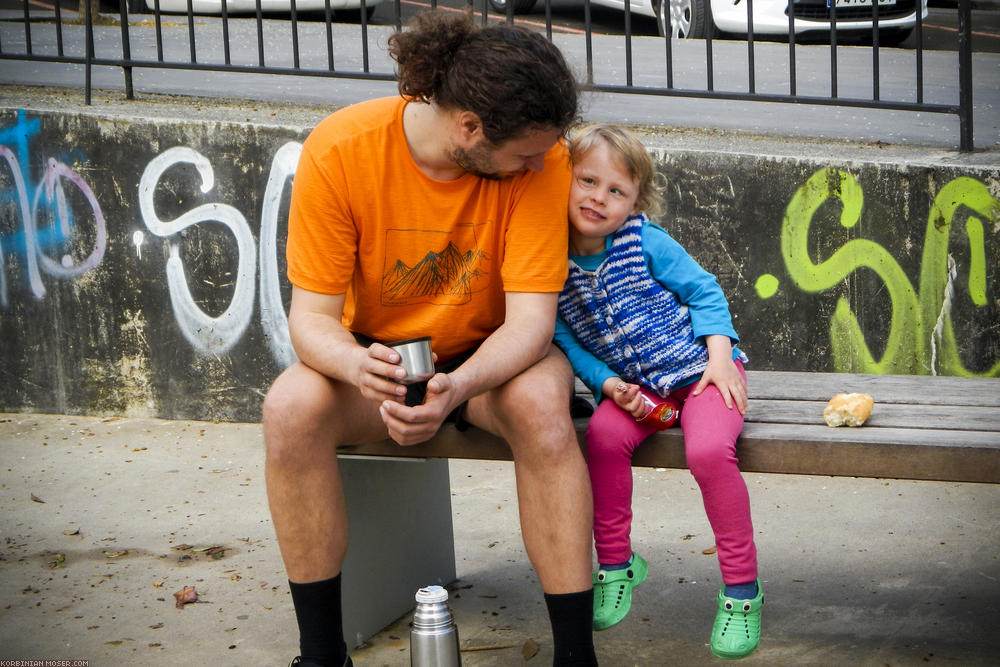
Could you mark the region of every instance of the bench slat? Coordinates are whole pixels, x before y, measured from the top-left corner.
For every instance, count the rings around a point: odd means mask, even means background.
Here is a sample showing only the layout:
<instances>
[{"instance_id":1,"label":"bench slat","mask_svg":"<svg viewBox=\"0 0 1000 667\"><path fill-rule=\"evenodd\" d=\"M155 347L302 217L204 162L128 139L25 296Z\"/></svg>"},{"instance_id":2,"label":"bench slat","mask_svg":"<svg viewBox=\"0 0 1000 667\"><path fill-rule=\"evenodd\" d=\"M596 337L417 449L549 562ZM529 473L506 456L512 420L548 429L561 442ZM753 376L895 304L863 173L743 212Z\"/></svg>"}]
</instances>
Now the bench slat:
<instances>
[{"instance_id":1,"label":"bench slat","mask_svg":"<svg viewBox=\"0 0 1000 667\"><path fill-rule=\"evenodd\" d=\"M851 439L833 439L828 431L844 430L792 425L768 425L764 428L753 425L739 442L738 449L742 470L751 471L845 476L884 477L927 480L1000 483L1000 441L992 434L977 432L948 432L933 439L917 438L911 429L850 429Z\"/></svg>"},{"instance_id":2,"label":"bench slat","mask_svg":"<svg viewBox=\"0 0 1000 667\"><path fill-rule=\"evenodd\" d=\"M898 478L926 480L1000 483L1000 437L994 433L959 431L940 431L917 433L910 429L831 428L824 426L780 424L747 424L736 447L741 470L751 472ZM633 465L648 467L685 468L682 433L672 429L654 435L637 448L633 456Z\"/></svg>"},{"instance_id":3,"label":"bench slat","mask_svg":"<svg viewBox=\"0 0 1000 667\"><path fill-rule=\"evenodd\" d=\"M941 448L977 447L992 450L1000 454L1000 433L992 432L960 430L927 430L903 428L887 428L847 427L831 428L824 425L773 424L745 424L741 440L764 440L776 438L789 439L796 438L805 442L843 444L911 444L919 446Z\"/></svg>"},{"instance_id":4,"label":"bench slat","mask_svg":"<svg viewBox=\"0 0 1000 667\"><path fill-rule=\"evenodd\" d=\"M863 428L876 428L889 427L940 430L964 430L1000 432L1000 410L984 410L978 407L899 404L882 404L876 401L871 415ZM783 423L825 425L822 414L827 402L821 401L800 401L752 399L745 418L748 423Z\"/></svg>"},{"instance_id":5,"label":"bench slat","mask_svg":"<svg viewBox=\"0 0 1000 667\"><path fill-rule=\"evenodd\" d=\"M831 373L806 373L775 371L747 371L749 390L752 399L820 400L826 402L836 393L867 393L873 396L876 403L896 403L1000 407L1000 378L976 378L929 376L869 375Z\"/></svg>"}]
</instances>

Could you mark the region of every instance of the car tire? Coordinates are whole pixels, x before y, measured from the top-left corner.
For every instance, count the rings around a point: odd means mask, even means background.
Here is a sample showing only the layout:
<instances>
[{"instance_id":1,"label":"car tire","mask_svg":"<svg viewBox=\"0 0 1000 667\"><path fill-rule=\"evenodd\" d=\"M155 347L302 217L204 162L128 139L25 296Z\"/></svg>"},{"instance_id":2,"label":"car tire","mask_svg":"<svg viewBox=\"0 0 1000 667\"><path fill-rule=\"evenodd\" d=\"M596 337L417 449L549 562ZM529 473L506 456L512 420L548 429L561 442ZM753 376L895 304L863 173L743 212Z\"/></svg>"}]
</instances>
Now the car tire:
<instances>
[{"instance_id":1,"label":"car tire","mask_svg":"<svg viewBox=\"0 0 1000 667\"><path fill-rule=\"evenodd\" d=\"M512 0L514 14L521 14L530 12L536 3L536 0ZM502 14L506 14L507 8L507 0L490 0L491 6L498 12Z\"/></svg>"},{"instance_id":2,"label":"car tire","mask_svg":"<svg viewBox=\"0 0 1000 667\"><path fill-rule=\"evenodd\" d=\"M909 28L895 29L880 29L879 34L879 39L880 47L900 47L914 33L914 27Z\"/></svg>"},{"instance_id":3,"label":"car tire","mask_svg":"<svg viewBox=\"0 0 1000 667\"><path fill-rule=\"evenodd\" d=\"M361 23L361 8L356 9L341 9L334 12L336 17L350 23ZM365 5L366 22L371 20L376 9L376 0L372 0Z\"/></svg>"},{"instance_id":4,"label":"car tire","mask_svg":"<svg viewBox=\"0 0 1000 667\"><path fill-rule=\"evenodd\" d=\"M668 25L673 37L684 38L704 39L710 35L714 37L717 33L711 15L710 0L660 0L656 7L656 11L658 30L661 37L666 34ZM669 24L666 17L669 10L670 19Z\"/></svg>"}]
</instances>

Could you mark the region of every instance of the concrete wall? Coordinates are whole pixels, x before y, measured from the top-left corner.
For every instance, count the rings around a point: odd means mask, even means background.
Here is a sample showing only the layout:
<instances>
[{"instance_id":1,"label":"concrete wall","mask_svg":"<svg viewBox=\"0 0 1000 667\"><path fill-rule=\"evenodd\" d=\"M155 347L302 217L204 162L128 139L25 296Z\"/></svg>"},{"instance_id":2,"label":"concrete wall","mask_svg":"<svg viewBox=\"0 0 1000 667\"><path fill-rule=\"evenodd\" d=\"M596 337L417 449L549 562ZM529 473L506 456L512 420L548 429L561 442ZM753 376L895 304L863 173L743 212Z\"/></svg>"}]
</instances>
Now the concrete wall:
<instances>
[{"instance_id":1,"label":"concrete wall","mask_svg":"<svg viewBox=\"0 0 1000 667\"><path fill-rule=\"evenodd\" d=\"M192 107L186 120L104 114L100 110L0 110L0 410L254 421L269 381L295 357L287 337L285 310L290 291L284 277L284 234L291 180L308 124L295 127L205 120L219 115ZM730 299L738 331L754 369L997 376L1000 371L999 166L960 160L953 154L929 161L881 158L877 149L864 157L836 156L810 143L781 156L674 146L667 136L645 134L666 184L667 228L707 268L717 274Z\"/></svg>"}]
</instances>

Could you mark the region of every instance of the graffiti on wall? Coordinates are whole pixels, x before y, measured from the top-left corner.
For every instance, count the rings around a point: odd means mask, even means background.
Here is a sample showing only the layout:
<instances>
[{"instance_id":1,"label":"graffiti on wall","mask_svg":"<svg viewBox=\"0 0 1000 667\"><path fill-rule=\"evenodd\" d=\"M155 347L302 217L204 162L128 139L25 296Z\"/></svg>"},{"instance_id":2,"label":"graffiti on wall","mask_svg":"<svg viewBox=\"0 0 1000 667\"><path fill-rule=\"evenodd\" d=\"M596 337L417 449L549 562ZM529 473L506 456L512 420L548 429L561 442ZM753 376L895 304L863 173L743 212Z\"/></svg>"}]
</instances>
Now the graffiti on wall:
<instances>
[{"instance_id":1,"label":"graffiti on wall","mask_svg":"<svg viewBox=\"0 0 1000 667\"><path fill-rule=\"evenodd\" d=\"M987 306L986 285L987 274L984 221L995 233L1000 227L1000 203L982 182L966 177L956 178L939 190L930 209L922 253L919 287L915 289L898 263L884 247L868 239L851 239L826 259L815 263L808 253L809 229L816 211L831 197L841 201L840 225L850 229L860 221L864 192L852 174L834 168L817 171L799 188L786 209L781 231L781 250L786 270L796 287L811 294L832 289L861 267L874 271L884 284L891 301L888 339L881 359L873 356L847 298L839 297L829 330L835 369L840 372L860 372L882 374L932 374L994 377L1000 374L1000 360L980 375L966 369L960 356L953 326L952 313L958 272L956 259L949 251L949 239L955 214L963 207L969 212L965 227L969 248L966 291L975 307ZM759 297L766 299L776 295L780 281L773 274L762 274L755 283Z\"/></svg>"},{"instance_id":2,"label":"graffiti on wall","mask_svg":"<svg viewBox=\"0 0 1000 667\"><path fill-rule=\"evenodd\" d=\"M206 157L190 147L174 147L160 154L147 164L140 180L138 197L144 226L155 236L171 239L170 251L166 266L167 287L175 319L185 339L201 354L219 355L226 352L242 337L252 318L256 292L254 281L258 263L258 253L250 227L242 213L230 205L214 202L200 205L173 220L161 221L154 208L154 193L164 173L179 162L194 165L201 180L199 187L202 193L209 193L215 186L214 170ZM283 368L296 360L289 336L287 318L281 298L277 254L278 214L283 191L294 174L301 151L301 143L289 142L277 151L272 161L261 213L259 256L260 280L260 321L274 359ZM221 223L228 229L237 247L238 259L234 293L229 305L221 315L213 317L205 313L196 303L189 290L184 263L180 256L179 233L186 228L207 222ZM137 253L141 253L141 236L134 239Z\"/></svg>"},{"instance_id":3,"label":"graffiti on wall","mask_svg":"<svg viewBox=\"0 0 1000 667\"><path fill-rule=\"evenodd\" d=\"M47 293L42 273L60 280L76 279L101 264L107 244L106 222L97 199L87 182L73 169L52 157L43 160L45 165L40 181L32 185L29 169L32 160L30 140L40 129L40 120L27 121L23 111L19 111L15 125L0 129L0 169L7 170L14 189L0 191L0 199L6 209L13 210L20 222L11 233L0 237L0 308L7 310L9 303L5 257L8 253L23 258L28 285L35 298L40 299ZM87 207L86 211L77 211L67 196L67 186L78 189ZM86 256L79 260L71 249L79 239L92 237L93 245L86 248ZM94 231L84 238L84 226L90 222ZM61 254L58 260L52 258L51 253Z\"/></svg>"},{"instance_id":4,"label":"graffiti on wall","mask_svg":"<svg viewBox=\"0 0 1000 667\"><path fill-rule=\"evenodd\" d=\"M153 158L146 166L139 185L138 200L143 225L152 234L169 240L171 244L164 271L173 314L182 336L201 354L217 355L227 352L244 334L252 318L256 292L255 279L259 263L260 321L272 355L282 368L296 360L287 329L287 318L281 298L277 249L278 217L282 195L296 168L301 149L300 143L290 142L279 148L273 159L262 206L259 250L245 216L230 204L205 203L173 220L159 219L152 198L162 175L178 162L193 164L202 182L198 186L203 194L213 190L215 182L214 170L207 158L189 147L174 147ZM53 157L41 159L45 166L40 181L33 185L29 165L40 160L31 151L32 138L41 131L41 119L28 120L21 109L13 125L0 129L0 170L5 169L12 187L0 191L0 212L12 211L16 221L10 234L0 234L0 309L9 309L7 256L16 256L22 260L27 283L34 298L41 299L47 294L43 274L62 280L76 279L100 265L107 246L107 225L98 200L90 186L76 171ZM238 259L234 293L227 309L217 317L208 316L197 304L188 287L187 272L181 259L179 234L185 228L207 222L224 224L236 245ZM68 187L77 187L87 211L75 210L73 203L81 200L67 195ZM81 251L69 252L83 239L94 242L82 259L76 259ZM140 260L144 236L143 231L135 231L131 239Z\"/></svg>"},{"instance_id":5,"label":"graffiti on wall","mask_svg":"<svg viewBox=\"0 0 1000 667\"><path fill-rule=\"evenodd\" d=\"M988 272L997 269L986 245L1000 229L1000 202L981 181L964 177L950 181L936 194L930 208L916 287L889 250L868 238L852 238L825 258L810 257L809 237L816 234L814 215L831 199L840 206L839 225L853 229L861 219L865 196L859 183L849 172L822 168L798 188L785 210L779 244L788 284L806 294L831 292L862 268L874 272L888 295L887 337L880 357L872 352L849 298L840 297L828 324L834 369L841 372L999 376L1000 360L978 373L964 367L952 319L956 298L977 308L993 307L987 295ZM157 192L178 186L165 184L163 176L180 164L193 167L194 178L181 184L203 199L216 187L216 173L209 158L186 145L167 149L154 157L144 168L138 188L139 226L132 233L132 245L140 260L147 235L165 240L166 262L156 270L165 280L173 317L183 338L201 355L224 356L243 338L254 320L255 308L271 356L282 369L295 361L281 289L278 253L280 208L301 154L301 143L287 142L274 153L261 206L259 230L256 238L244 214L227 202L202 203L169 220L162 218L155 204ZM0 311L9 309L8 282L12 277L10 258L14 258L28 291L39 301L46 295L46 279L73 280L99 267L108 242L105 218L93 190L78 172L57 158L31 152L42 123L19 111L14 124L0 129L0 214L6 216L0 234ZM237 257L233 292L221 315L206 314L189 288L189 279L205 269L183 261L184 231L205 224L222 225ZM771 299L783 287L777 275L765 273L755 283L760 298ZM965 237L959 259L949 245L959 233Z\"/></svg>"}]
</instances>

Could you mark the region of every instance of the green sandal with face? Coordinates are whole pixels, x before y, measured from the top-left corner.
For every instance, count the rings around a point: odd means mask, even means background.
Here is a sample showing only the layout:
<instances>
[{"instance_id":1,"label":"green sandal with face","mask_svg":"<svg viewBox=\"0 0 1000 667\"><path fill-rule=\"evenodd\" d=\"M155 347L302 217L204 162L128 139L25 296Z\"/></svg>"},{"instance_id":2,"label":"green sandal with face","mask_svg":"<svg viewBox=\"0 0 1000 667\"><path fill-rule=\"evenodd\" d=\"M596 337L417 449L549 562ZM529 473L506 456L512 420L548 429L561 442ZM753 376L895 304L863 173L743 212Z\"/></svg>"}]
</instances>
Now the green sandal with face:
<instances>
[{"instance_id":1,"label":"green sandal with face","mask_svg":"<svg viewBox=\"0 0 1000 667\"><path fill-rule=\"evenodd\" d=\"M629 567L617 570L599 570L593 577L594 586L593 629L603 630L611 627L623 620L630 610L633 589L644 581L648 573L648 565L642 557L634 553Z\"/></svg>"},{"instance_id":2,"label":"green sandal with face","mask_svg":"<svg viewBox=\"0 0 1000 667\"><path fill-rule=\"evenodd\" d=\"M763 601L763 595L759 580L756 581L758 590L755 598L745 600L726 597L721 589L718 596L718 609L711 636L710 647L713 654L720 658L733 660L747 657L757 649L761 635L761 620Z\"/></svg>"}]
</instances>

